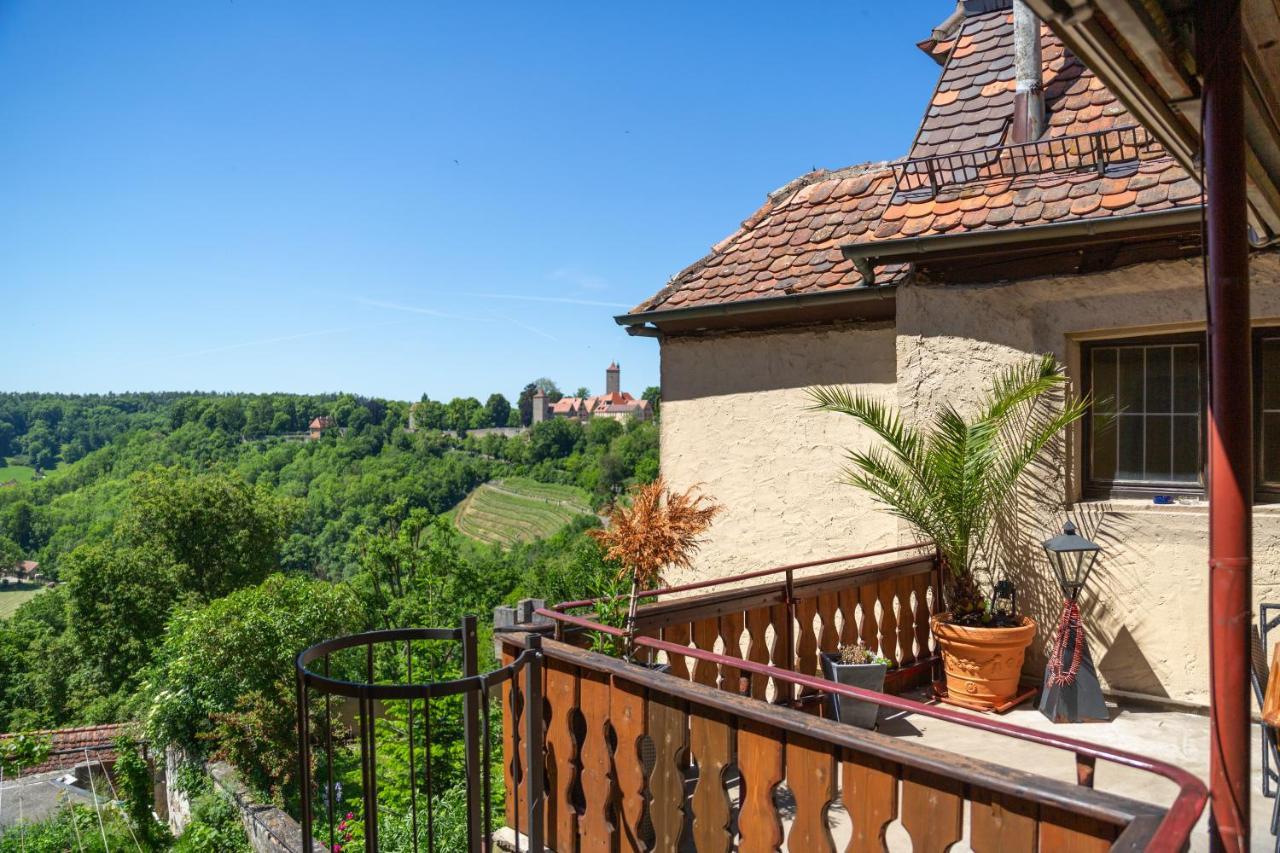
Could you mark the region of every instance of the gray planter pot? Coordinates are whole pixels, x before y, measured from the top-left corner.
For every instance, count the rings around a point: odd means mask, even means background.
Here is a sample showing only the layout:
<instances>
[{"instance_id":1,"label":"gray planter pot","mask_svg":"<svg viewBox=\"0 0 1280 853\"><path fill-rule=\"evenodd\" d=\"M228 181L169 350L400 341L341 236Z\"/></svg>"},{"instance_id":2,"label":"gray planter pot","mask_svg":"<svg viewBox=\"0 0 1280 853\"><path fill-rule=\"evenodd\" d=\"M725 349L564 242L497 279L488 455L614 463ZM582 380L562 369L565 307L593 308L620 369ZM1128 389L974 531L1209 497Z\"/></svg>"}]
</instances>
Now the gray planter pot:
<instances>
[{"instance_id":1,"label":"gray planter pot","mask_svg":"<svg viewBox=\"0 0 1280 853\"><path fill-rule=\"evenodd\" d=\"M884 664L842 664L835 653L823 653L820 658L825 679L844 685L879 692L883 692L888 665ZM838 721L872 730L876 725L879 707L875 703L829 693L828 699L833 716Z\"/></svg>"}]
</instances>

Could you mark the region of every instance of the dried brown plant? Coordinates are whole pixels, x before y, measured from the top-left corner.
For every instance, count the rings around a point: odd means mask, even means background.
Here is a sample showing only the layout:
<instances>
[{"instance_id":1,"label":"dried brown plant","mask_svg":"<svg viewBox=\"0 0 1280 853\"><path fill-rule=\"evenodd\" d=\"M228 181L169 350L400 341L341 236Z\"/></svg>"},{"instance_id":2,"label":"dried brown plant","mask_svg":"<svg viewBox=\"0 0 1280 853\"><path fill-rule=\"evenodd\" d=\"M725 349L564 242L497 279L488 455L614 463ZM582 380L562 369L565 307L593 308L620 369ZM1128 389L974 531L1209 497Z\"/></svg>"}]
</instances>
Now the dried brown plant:
<instances>
[{"instance_id":1,"label":"dried brown plant","mask_svg":"<svg viewBox=\"0 0 1280 853\"><path fill-rule=\"evenodd\" d=\"M629 507L617 503L611 511L607 528L589 532L604 547L606 557L621 564L620 579L628 579L632 582L627 621L627 653L629 658L640 589L653 587L663 582L662 573L667 567L688 568L701 543L700 538L723 508L701 492L696 485L677 493L668 488L662 477L633 491Z\"/></svg>"}]
</instances>

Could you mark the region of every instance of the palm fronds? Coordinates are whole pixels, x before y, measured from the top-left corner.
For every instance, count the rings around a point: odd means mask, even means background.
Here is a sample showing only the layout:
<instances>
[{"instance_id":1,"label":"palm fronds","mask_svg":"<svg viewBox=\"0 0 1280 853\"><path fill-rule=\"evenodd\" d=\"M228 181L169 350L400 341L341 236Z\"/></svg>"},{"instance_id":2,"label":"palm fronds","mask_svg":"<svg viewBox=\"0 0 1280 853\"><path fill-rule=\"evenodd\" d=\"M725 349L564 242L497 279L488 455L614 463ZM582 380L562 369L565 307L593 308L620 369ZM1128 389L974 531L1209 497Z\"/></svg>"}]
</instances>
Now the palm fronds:
<instances>
[{"instance_id":1,"label":"palm fronds","mask_svg":"<svg viewBox=\"0 0 1280 853\"><path fill-rule=\"evenodd\" d=\"M985 598L977 594L973 573L977 559L988 552L995 520L1015 494L1020 477L1057 435L1083 415L1089 402L1067 394L1065 371L1051 354L1000 371L980 404L976 415L968 420L950 405L942 407L927 424L917 427L907 424L901 414L874 398L840 387L809 388L812 410L835 412L853 417L879 439L880 445L869 450L849 452L845 481L862 489L937 545L951 575L950 605L955 616L982 610ZM1052 398L1060 393L1063 399L1059 406Z\"/></svg>"}]
</instances>

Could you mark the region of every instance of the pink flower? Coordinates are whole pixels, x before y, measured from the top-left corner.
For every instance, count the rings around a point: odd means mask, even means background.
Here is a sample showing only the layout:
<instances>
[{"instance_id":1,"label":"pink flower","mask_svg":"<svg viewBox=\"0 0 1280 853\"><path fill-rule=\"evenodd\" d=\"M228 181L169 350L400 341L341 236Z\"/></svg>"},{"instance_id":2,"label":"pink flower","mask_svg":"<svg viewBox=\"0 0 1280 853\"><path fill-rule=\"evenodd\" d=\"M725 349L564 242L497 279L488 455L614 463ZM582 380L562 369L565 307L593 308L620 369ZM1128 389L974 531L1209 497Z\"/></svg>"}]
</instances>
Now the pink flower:
<instances>
[{"instance_id":1,"label":"pink flower","mask_svg":"<svg viewBox=\"0 0 1280 853\"><path fill-rule=\"evenodd\" d=\"M347 820L351 820L354 818L354 814L352 812L348 812L345 816L346 821Z\"/></svg>"}]
</instances>

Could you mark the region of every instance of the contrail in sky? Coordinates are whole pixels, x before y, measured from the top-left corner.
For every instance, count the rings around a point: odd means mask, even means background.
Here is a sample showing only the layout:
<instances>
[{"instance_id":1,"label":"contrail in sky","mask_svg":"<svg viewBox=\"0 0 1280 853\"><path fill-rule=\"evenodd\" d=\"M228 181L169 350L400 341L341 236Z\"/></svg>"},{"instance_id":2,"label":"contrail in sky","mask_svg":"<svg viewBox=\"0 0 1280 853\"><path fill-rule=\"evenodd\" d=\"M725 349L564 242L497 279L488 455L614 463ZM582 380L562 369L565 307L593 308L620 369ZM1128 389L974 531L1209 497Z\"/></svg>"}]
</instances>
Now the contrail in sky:
<instances>
[{"instance_id":1,"label":"contrail in sky","mask_svg":"<svg viewBox=\"0 0 1280 853\"><path fill-rule=\"evenodd\" d=\"M363 330L402 324L407 321L392 321L387 322L313 331L241 342L171 355L140 363L140 365L153 364L169 360L191 358L241 349L322 336L341 334Z\"/></svg>"},{"instance_id":2,"label":"contrail in sky","mask_svg":"<svg viewBox=\"0 0 1280 853\"><path fill-rule=\"evenodd\" d=\"M582 299L570 297L553 297L510 294L478 293L473 295L483 298L509 300L540 302L570 304L597 307L620 308L626 309L632 307L630 304Z\"/></svg>"}]
</instances>

